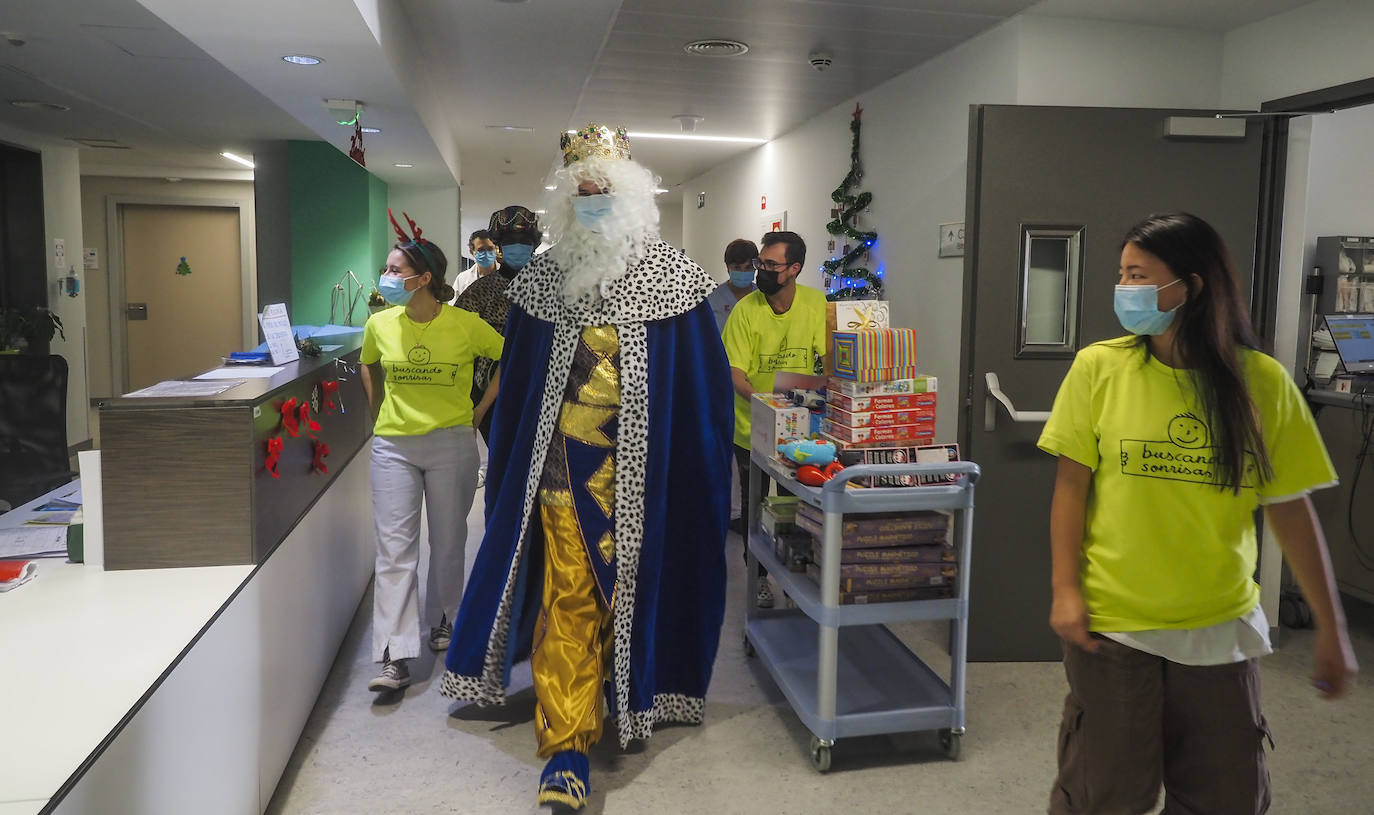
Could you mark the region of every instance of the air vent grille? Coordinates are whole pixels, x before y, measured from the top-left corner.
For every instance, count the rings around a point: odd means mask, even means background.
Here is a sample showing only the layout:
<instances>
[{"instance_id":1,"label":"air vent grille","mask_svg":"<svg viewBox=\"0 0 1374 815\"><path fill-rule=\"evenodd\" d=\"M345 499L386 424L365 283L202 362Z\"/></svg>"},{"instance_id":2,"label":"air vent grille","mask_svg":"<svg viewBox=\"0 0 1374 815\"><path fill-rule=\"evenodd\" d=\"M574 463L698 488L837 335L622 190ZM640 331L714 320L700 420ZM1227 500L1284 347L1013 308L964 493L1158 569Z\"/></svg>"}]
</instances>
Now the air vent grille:
<instances>
[{"instance_id":1,"label":"air vent grille","mask_svg":"<svg viewBox=\"0 0 1374 815\"><path fill-rule=\"evenodd\" d=\"M726 39L704 39L687 43L682 48L687 53L700 56L721 57L727 57L743 55L749 51L749 46L743 42Z\"/></svg>"}]
</instances>

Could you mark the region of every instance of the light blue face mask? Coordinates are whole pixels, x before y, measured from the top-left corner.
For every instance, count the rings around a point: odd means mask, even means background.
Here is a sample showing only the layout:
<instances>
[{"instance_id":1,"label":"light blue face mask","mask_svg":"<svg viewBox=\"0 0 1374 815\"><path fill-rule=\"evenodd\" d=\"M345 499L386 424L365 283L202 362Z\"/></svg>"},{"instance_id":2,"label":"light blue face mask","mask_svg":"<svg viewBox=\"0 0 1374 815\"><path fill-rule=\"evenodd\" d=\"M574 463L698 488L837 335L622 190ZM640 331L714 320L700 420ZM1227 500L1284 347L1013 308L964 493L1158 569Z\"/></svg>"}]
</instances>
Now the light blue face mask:
<instances>
[{"instance_id":1,"label":"light blue face mask","mask_svg":"<svg viewBox=\"0 0 1374 815\"><path fill-rule=\"evenodd\" d=\"M474 252L474 259L477 265L484 268L489 268L495 264L497 256L496 250L479 250Z\"/></svg>"},{"instance_id":2,"label":"light blue face mask","mask_svg":"<svg viewBox=\"0 0 1374 815\"><path fill-rule=\"evenodd\" d=\"M607 193L586 196L575 196L572 200L573 208L578 221L587 231L601 233L604 219L611 215L614 209L614 195Z\"/></svg>"},{"instance_id":3,"label":"light blue face mask","mask_svg":"<svg viewBox=\"0 0 1374 815\"><path fill-rule=\"evenodd\" d=\"M531 256L533 247L527 244L514 243L501 246L501 253L506 264L513 268L518 270L523 268L529 261Z\"/></svg>"},{"instance_id":4,"label":"light blue face mask","mask_svg":"<svg viewBox=\"0 0 1374 815\"><path fill-rule=\"evenodd\" d=\"M410 301L414 294L414 290L406 290L405 281L419 276L401 277L385 274L380 276L378 289L387 302L397 305L405 306Z\"/></svg>"},{"instance_id":5,"label":"light blue face mask","mask_svg":"<svg viewBox=\"0 0 1374 815\"><path fill-rule=\"evenodd\" d=\"M735 287L741 289L752 287L754 282L754 272L752 269L738 270L727 269L729 276L730 283Z\"/></svg>"},{"instance_id":6,"label":"light blue face mask","mask_svg":"<svg viewBox=\"0 0 1374 815\"><path fill-rule=\"evenodd\" d=\"M1123 328L1132 334L1153 336L1163 334L1172 323L1180 306L1166 312L1158 310L1158 292L1182 281L1181 277L1163 286L1147 285L1119 285L1115 286L1114 309Z\"/></svg>"}]
</instances>

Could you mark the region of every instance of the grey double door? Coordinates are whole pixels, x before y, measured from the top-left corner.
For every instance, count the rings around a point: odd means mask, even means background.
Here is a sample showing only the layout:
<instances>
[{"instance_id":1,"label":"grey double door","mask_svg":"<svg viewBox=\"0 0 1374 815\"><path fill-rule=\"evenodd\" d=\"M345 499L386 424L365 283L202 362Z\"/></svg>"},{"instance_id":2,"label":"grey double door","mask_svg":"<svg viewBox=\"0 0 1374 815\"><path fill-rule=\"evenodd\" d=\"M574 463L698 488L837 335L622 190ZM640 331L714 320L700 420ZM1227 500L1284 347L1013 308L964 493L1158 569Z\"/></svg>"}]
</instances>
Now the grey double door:
<instances>
[{"instance_id":1,"label":"grey double door","mask_svg":"<svg viewBox=\"0 0 1374 815\"><path fill-rule=\"evenodd\" d=\"M1249 291L1259 209L1262 125L1251 121L1238 139L1166 137L1168 117L1212 117L1212 112L1136 109L976 106L971 110L965 301L959 438L966 458L982 465L975 517L968 655L975 661L1055 660L1060 657L1059 643L1047 623L1050 600L1049 513L1056 461L1035 447L1045 416L1078 348L1125 333L1114 316L1113 301L1122 237L1130 227L1151 213L1184 210L1210 221L1225 239Z\"/></svg>"}]
</instances>

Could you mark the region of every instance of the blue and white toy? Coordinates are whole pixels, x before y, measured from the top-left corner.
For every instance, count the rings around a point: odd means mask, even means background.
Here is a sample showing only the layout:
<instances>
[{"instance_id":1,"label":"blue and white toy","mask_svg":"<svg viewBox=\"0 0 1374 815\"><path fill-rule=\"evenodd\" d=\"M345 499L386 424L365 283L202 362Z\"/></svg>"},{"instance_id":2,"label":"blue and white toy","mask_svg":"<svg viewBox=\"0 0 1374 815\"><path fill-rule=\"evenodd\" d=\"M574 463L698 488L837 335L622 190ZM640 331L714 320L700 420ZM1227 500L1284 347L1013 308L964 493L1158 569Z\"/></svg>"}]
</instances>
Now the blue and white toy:
<instances>
[{"instance_id":1,"label":"blue and white toy","mask_svg":"<svg viewBox=\"0 0 1374 815\"><path fill-rule=\"evenodd\" d=\"M799 465L812 465L819 468L824 467L836 460L837 452L834 444L826 440L802 439L778 445L778 452L785 459Z\"/></svg>"}]
</instances>

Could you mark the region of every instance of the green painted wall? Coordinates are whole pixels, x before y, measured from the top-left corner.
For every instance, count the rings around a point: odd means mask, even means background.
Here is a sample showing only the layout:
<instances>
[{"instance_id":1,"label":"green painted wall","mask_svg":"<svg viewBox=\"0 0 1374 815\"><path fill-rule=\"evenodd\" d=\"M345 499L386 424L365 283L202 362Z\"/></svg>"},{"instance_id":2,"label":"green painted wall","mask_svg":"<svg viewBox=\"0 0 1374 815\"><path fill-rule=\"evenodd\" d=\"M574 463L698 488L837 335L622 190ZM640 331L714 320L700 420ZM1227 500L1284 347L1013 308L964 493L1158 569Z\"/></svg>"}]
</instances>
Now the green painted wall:
<instances>
[{"instance_id":1,"label":"green painted wall","mask_svg":"<svg viewBox=\"0 0 1374 815\"><path fill-rule=\"evenodd\" d=\"M370 291L369 281L384 264L387 186L329 143L294 141L288 143L290 216L291 318L294 324L323 324L329 321L332 289L350 269ZM355 323L362 314L355 312Z\"/></svg>"}]
</instances>

